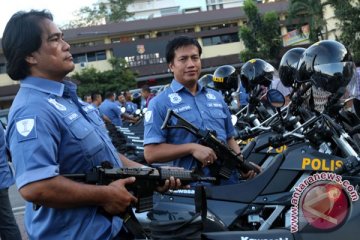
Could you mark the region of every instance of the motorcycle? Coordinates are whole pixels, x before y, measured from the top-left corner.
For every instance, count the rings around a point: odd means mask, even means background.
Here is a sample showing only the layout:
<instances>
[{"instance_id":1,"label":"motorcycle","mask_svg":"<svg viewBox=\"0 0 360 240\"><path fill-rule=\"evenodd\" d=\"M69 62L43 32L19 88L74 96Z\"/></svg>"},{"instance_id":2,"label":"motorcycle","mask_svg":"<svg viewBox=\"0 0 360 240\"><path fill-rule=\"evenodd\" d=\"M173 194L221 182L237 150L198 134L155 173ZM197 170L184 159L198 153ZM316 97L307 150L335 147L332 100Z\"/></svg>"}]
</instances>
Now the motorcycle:
<instances>
[{"instance_id":1,"label":"motorcycle","mask_svg":"<svg viewBox=\"0 0 360 240\"><path fill-rule=\"evenodd\" d=\"M341 175L330 175L348 180L349 186L353 184L357 186L359 182L359 156L351 144L351 140L342 127L326 114L321 114L311 118L293 130L282 134L263 144L257 144L257 152L276 144L287 144L287 149L268 160L266 167L258 176L253 179L236 184L219 186L200 186L194 189L174 191L163 195L154 195L155 208L147 214L147 219L143 222L148 228L153 238L158 239L280 239L338 239L344 236L348 239L356 239L359 232L356 227L360 213L357 188L353 187L351 193L341 196L350 196L346 200L348 208L343 219L324 231L311 221L311 217L306 218L306 211L298 206L297 210L303 214L298 222L295 222L293 211L294 195L298 192L299 186L316 174L331 173L337 169L342 169ZM279 98L273 101L275 107L279 106ZM311 188L302 197L310 196ZM292 231L292 227L297 224L298 231ZM311 137L316 135L316 141L311 141ZM306 205L310 212L314 212L312 208ZM316 217L325 221L329 218ZM318 210L319 215L327 213ZM331 236L325 233L331 232ZM271 99L272 95L267 96Z\"/></svg>"}]
</instances>

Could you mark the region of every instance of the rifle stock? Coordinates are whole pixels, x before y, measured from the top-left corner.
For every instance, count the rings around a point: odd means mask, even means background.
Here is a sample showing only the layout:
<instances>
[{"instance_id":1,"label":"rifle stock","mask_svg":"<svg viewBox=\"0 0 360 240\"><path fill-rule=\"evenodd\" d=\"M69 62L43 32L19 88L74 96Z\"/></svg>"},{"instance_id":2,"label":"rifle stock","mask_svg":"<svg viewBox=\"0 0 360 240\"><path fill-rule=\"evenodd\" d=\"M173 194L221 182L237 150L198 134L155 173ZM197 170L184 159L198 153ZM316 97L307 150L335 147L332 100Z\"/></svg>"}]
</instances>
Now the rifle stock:
<instances>
[{"instance_id":1,"label":"rifle stock","mask_svg":"<svg viewBox=\"0 0 360 240\"><path fill-rule=\"evenodd\" d=\"M163 129L170 128L182 128L187 130L193 134L200 139L200 143L213 149L219 160L221 160L221 164L220 169L216 169L217 174L225 179L229 179L231 175L232 170L237 169L245 173L253 169L257 174L260 170L253 165L247 162L241 160L233 150L216 138L216 137L211 131L207 130L202 130L196 127L176 113L172 109L168 109L166 117L163 124L161 128ZM176 125L170 125L169 122L173 116L178 120Z\"/></svg>"},{"instance_id":2,"label":"rifle stock","mask_svg":"<svg viewBox=\"0 0 360 240\"><path fill-rule=\"evenodd\" d=\"M108 169L100 167L96 167L90 172L83 174L67 174L61 175L74 180L84 182L89 184L106 185L110 184L112 181L134 176L137 180L132 184L126 186L129 191L131 191L138 200L135 206L137 212L144 212L152 209L153 205L153 193L158 186L162 186L167 178L168 179L172 176L176 179L180 179L183 186L184 185L198 181L215 182L217 178L209 177L204 177L200 176L191 170L164 168L114 168Z\"/></svg>"}]
</instances>

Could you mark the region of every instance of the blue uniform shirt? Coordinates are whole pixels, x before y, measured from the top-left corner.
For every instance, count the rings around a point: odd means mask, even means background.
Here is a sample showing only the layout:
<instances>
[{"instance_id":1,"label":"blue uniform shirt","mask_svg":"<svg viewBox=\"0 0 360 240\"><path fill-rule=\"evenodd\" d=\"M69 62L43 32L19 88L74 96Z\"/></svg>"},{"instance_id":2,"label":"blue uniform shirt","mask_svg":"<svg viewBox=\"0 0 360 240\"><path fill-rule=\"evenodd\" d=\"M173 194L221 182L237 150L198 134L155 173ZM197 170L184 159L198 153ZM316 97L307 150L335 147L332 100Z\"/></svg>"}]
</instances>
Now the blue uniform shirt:
<instances>
[{"instance_id":1,"label":"blue uniform shirt","mask_svg":"<svg viewBox=\"0 0 360 240\"><path fill-rule=\"evenodd\" d=\"M231 118L229 110L220 93L214 90L198 85L198 90L195 97L181 84L174 79L170 86L150 101L148 110L145 114L144 145L161 143L178 144L183 144L193 142L198 142L198 139L192 134L184 129L175 128L171 129L163 130L161 128L168 109L172 109L182 117L197 127L204 130L207 129L216 131L217 138L227 144L227 140L232 137L234 133L234 129L231 122ZM189 169L197 167L198 161L194 159L192 154L179 159L174 159L173 165ZM235 183L238 181L235 173L229 181L223 183ZM202 168L205 175L210 175L209 168ZM176 122L175 118L171 118L171 125L174 125Z\"/></svg>"},{"instance_id":2,"label":"blue uniform shirt","mask_svg":"<svg viewBox=\"0 0 360 240\"><path fill-rule=\"evenodd\" d=\"M115 126L122 126L121 113L120 106L116 103L108 99L105 99L101 104L99 107L100 113L107 116Z\"/></svg>"},{"instance_id":3,"label":"blue uniform shirt","mask_svg":"<svg viewBox=\"0 0 360 240\"><path fill-rule=\"evenodd\" d=\"M134 114L137 109L137 105L134 103L130 101L128 101L125 103L126 113L130 114Z\"/></svg>"},{"instance_id":4,"label":"blue uniform shirt","mask_svg":"<svg viewBox=\"0 0 360 240\"><path fill-rule=\"evenodd\" d=\"M9 187L15 183L13 173L8 163L8 157L6 151L4 130L2 125L0 122L0 189L8 188Z\"/></svg>"},{"instance_id":5,"label":"blue uniform shirt","mask_svg":"<svg viewBox=\"0 0 360 240\"><path fill-rule=\"evenodd\" d=\"M67 173L82 173L90 171L94 167L100 165L102 161L107 160L114 164L114 168L123 166L116 150L107 134L104 124L93 106L83 102L79 103L83 110L79 111L79 107L69 98L63 97L65 85L74 93L77 87L73 84L65 81L62 83L34 77L29 77L21 81L19 91L16 96L9 113L9 122L6 135L6 140L11 152L15 170L16 184L19 189L27 184ZM30 239L112 239L120 230L122 226L122 220L118 217L109 218L101 214L98 208L89 206L67 209L60 209L41 207L35 211L31 202L27 203L25 215L25 225Z\"/></svg>"}]
</instances>

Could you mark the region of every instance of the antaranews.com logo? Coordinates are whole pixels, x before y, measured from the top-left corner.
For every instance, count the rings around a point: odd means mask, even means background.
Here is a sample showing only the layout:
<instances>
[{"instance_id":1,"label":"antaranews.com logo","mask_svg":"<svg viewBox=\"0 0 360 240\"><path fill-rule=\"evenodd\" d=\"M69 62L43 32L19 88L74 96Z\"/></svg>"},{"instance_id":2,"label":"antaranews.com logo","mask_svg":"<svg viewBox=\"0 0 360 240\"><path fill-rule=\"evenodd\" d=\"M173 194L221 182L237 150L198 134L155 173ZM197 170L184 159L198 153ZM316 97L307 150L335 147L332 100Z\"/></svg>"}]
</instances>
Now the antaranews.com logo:
<instances>
[{"instance_id":1,"label":"antaranews.com logo","mask_svg":"<svg viewBox=\"0 0 360 240\"><path fill-rule=\"evenodd\" d=\"M304 226L309 225L316 229L323 230L329 230L340 226L346 219L350 210L351 202L359 200L359 196L354 186L347 180L343 181L341 176L330 172L323 172L321 173L317 173L306 178L296 187L291 200L292 206L290 210L291 216L290 220L291 222L290 231L293 233L301 230Z\"/></svg>"}]
</instances>

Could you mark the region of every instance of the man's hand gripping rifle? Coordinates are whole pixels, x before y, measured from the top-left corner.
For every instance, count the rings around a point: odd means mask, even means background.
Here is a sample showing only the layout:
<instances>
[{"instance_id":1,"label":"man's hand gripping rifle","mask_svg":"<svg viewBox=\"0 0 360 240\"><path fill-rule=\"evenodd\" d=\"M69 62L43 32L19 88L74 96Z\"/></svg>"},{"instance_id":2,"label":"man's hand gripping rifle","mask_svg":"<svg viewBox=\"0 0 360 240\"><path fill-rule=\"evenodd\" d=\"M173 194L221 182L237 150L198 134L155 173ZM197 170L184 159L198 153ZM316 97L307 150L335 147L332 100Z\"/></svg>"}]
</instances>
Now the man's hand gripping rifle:
<instances>
[{"instance_id":1,"label":"man's hand gripping rifle","mask_svg":"<svg viewBox=\"0 0 360 240\"><path fill-rule=\"evenodd\" d=\"M220 168L215 165L210 165L211 172L215 171L217 175L226 179L229 179L233 170L236 169L240 170L242 172L246 173L251 170L254 170L257 174L260 170L253 165L240 159L238 155L230 148L219 140L216 137L210 130L202 130L196 127L176 113L172 110L168 109L166 117L161 128L163 129L174 128L182 128L186 130L195 135L199 139L201 144L210 148L214 151L221 163ZM177 120L176 125L169 125L170 118L174 116Z\"/></svg>"},{"instance_id":2,"label":"man's hand gripping rifle","mask_svg":"<svg viewBox=\"0 0 360 240\"><path fill-rule=\"evenodd\" d=\"M107 185L113 181L120 179L131 177L135 177L137 179L133 184L127 185L127 189L133 193L138 200L135 206L137 212L144 212L152 209L153 205L153 193L157 187L164 185L165 181L172 176L176 179L180 179L183 186L193 182L200 181L215 182L216 179L212 177L204 177L197 175L194 171L181 169L167 168L116 168L110 168L96 167L90 172L83 174L67 174L61 175L74 180L84 182L90 184L103 185Z\"/></svg>"}]
</instances>

